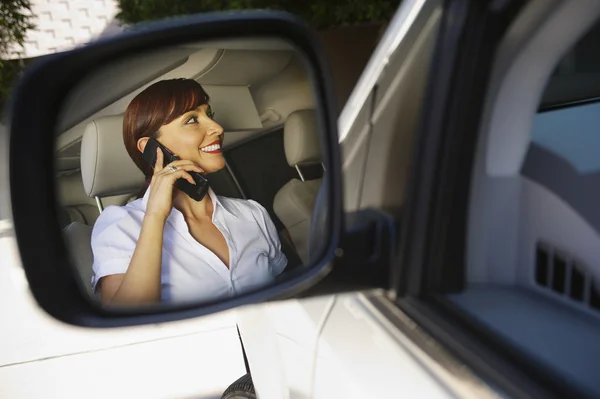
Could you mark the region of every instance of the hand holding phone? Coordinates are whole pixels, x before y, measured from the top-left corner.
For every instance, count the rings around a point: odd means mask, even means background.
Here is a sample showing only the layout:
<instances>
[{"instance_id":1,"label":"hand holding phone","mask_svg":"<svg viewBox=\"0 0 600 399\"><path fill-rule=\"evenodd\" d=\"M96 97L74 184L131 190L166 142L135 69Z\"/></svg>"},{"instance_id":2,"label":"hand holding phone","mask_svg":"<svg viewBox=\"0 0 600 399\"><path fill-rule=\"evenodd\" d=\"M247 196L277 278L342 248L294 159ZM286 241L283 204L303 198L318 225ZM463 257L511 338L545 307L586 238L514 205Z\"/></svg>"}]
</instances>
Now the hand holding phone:
<instances>
[{"instance_id":1,"label":"hand holding phone","mask_svg":"<svg viewBox=\"0 0 600 399\"><path fill-rule=\"evenodd\" d=\"M199 201L203 199L208 192L209 184L207 179L201 173L194 171L187 171L194 181L195 185L183 178L176 179L175 187L182 191L194 200ZM150 138L145 147L143 154L143 159L153 168L155 167L157 155L157 149L160 149L163 154L163 167L181 159L175 155L163 145L154 138Z\"/></svg>"}]
</instances>

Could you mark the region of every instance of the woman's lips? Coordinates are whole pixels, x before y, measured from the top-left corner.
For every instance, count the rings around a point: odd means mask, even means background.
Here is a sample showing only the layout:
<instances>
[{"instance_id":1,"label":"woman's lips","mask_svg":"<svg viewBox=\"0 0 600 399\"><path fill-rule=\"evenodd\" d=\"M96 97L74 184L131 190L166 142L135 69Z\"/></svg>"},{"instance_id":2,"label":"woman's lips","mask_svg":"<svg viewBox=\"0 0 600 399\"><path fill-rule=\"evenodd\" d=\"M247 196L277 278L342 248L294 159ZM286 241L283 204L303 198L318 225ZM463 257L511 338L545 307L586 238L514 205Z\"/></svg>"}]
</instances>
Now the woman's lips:
<instances>
[{"instance_id":1,"label":"woman's lips","mask_svg":"<svg viewBox=\"0 0 600 399\"><path fill-rule=\"evenodd\" d=\"M201 147L200 150L201 152L211 154L217 154L222 152L221 149L221 143L220 141L216 141L204 147Z\"/></svg>"}]
</instances>

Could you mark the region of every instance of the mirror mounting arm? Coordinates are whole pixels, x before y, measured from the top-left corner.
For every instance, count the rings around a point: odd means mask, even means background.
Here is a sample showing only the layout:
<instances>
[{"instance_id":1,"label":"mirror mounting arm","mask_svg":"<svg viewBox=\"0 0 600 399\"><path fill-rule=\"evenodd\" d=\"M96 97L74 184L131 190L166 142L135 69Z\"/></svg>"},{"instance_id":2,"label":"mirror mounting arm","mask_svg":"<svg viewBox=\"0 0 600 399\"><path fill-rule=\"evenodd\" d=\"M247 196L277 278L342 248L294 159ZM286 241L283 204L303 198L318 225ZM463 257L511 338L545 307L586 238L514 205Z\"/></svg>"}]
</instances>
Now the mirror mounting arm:
<instances>
[{"instance_id":1,"label":"mirror mounting arm","mask_svg":"<svg viewBox=\"0 0 600 399\"><path fill-rule=\"evenodd\" d=\"M329 275L316 285L301 293L300 297L334 294L344 292L391 288L391 267L396 258L396 250L398 242L398 231L399 221L390 215L381 211L373 209L366 209L345 215L345 228L336 252L333 269Z\"/></svg>"}]
</instances>

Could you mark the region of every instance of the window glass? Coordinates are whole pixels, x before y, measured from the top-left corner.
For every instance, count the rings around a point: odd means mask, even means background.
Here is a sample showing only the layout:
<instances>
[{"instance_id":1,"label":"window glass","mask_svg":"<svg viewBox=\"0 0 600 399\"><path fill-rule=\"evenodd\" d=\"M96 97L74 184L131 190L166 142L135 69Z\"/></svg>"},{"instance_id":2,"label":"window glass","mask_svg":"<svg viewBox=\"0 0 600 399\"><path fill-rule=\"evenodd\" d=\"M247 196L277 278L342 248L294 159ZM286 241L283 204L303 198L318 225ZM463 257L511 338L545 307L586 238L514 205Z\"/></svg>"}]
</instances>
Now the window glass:
<instances>
[{"instance_id":1,"label":"window glass","mask_svg":"<svg viewBox=\"0 0 600 399\"><path fill-rule=\"evenodd\" d=\"M598 153L600 146L600 135L598 129L600 122L600 103L572 107L537 114L534 122L532 136L532 143L541 147L564 159L579 173L590 173L600 171L600 157Z\"/></svg>"},{"instance_id":2,"label":"window glass","mask_svg":"<svg viewBox=\"0 0 600 399\"><path fill-rule=\"evenodd\" d=\"M598 23L560 60L547 85L541 105L541 110L534 118L530 145L522 169L522 175L540 184L558 196L570 206L600 233L600 213L596 211L600 198L600 133L597 128L600 124L600 67L600 52L597 45L600 41L600 23Z\"/></svg>"},{"instance_id":3,"label":"window glass","mask_svg":"<svg viewBox=\"0 0 600 399\"><path fill-rule=\"evenodd\" d=\"M592 98L600 98L600 49L598 49L598 43L600 43L600 23L597 23L562 59L556 67L549 81L543 96L541 107L544 108L556 106L571 102L588 100Z\"/></svg>"},{"instance_id":4,"label":"window glass","mask_svg":"<svg viewBox=\"0 0 600 399\"><path fill-rule=\"evenodd\" d=\"M600 130L600 54L596 43L600 43L600 25L596 24L557 64L546 86L538 112L532 115L531 130L506 131L503 137L505 147L479 147L491 152L506 149L501 153L505 165L522 160L519 174L505 168L500 174L489 168L485 152L476 166L476 177L472 182L467 259L467 279L464 290L450 297L452 301L514 351L524 356L515 362L531 369L531 365L554 374L556 386L570 384L598 395L600 388L596 374L588 371L597 367L600 352L591 349L600 332L600 214ZM525 157L521 159L523 146L526 150Z\"/></svg>"}]
</instances>

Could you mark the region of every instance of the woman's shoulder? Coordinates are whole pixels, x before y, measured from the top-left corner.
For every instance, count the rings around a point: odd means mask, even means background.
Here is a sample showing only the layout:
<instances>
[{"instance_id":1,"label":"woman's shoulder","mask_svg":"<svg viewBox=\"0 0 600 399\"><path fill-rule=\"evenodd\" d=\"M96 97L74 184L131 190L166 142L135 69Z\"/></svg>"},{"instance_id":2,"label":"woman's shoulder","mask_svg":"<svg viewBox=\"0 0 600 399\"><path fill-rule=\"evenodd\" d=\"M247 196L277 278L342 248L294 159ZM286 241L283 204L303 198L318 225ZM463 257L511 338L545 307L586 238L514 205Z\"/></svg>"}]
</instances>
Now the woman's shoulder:
<instances>
[{"instance_id":1,"label":"woman's shoulder","mask_svg":"<svg viewBox=\"0 0 600 399\"><path fill-rule=\"evenodd\" d=\"M140 206L142 200L138 199L123 206L112 205L107 207L101 212L94 225L93 234L98 234L106 230L113 229L118 229L124 225L128 225L132 223L137 224L139 218L137 214L144 211Z\"/></svg>"}]
</instances>

